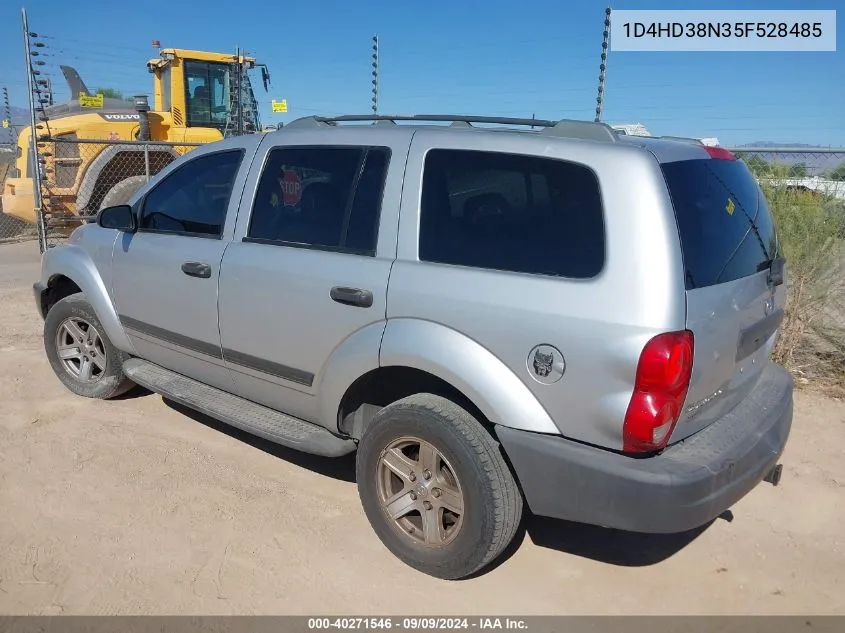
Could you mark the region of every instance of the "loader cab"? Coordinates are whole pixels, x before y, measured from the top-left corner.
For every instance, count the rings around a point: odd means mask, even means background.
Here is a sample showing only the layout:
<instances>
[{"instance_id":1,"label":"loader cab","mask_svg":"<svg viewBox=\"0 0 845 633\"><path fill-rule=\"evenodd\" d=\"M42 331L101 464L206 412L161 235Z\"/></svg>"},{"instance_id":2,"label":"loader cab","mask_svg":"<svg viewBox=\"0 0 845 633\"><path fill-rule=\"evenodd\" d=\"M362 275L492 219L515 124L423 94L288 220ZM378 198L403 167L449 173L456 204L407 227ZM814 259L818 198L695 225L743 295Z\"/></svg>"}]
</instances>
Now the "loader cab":
<instances>
[{"instance_id":1,"label":"loader cab","mask_svg":"<svg viewBox=\"0 0 845 633\"><path fill-rule=\"evenodd\" d=\"M147 67L154 76L154 112L160 114L164 124L169 124L174 128L185 128L185 140L208 140L261 130L258 108L248 71L256 66L254 58L248 57L179 49L163 49L159 59L150 60ZM239 89L242 117L238 118L237 107ZM266 86L267 74L262 70Z\"/></svg>"},{"instance_id":2,"label":"loader cab","mask_svg":"<svg viewBox=\"0 0 845 633\"><path fill-rule=\"evenodd\" d=\"M232 71L237 72L233 65L221 63L187 60L184 65L186 110L188 127L216 127L222 131L225 127L229 117L230 106L233 102L232 85Z\"/></svg>"}]
</instances>

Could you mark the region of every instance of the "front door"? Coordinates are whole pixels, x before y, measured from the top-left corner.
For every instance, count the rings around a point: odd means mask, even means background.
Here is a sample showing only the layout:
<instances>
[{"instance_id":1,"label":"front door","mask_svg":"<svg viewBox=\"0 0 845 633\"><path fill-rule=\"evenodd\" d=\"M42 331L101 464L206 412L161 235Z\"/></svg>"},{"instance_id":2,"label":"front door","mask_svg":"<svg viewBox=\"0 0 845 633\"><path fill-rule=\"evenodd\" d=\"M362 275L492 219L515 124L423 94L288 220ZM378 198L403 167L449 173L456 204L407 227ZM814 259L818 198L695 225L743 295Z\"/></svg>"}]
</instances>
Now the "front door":
<instances>
[{"instance_id":1,"label":"front door","mask_svg":"<svg viewBox=\"0 0 845 633\"><path fill-rule=\"evenodd\" d=\"M220 324L223 353L240 395L298 417L331 427L337 420L323 420L316 408L321 377L333 353L355 336L355 351L377 368L379 346L384 327L388 279L395 254L396 219L382 223L388 228L378 233L380 207L399 207L401 173L394 174L397 185L383 192L388 167L402 171L410 136L401 147L354 145L325 147L285 146L263 146L255 163L265 165L262 174L251 176L245 191L256 191L250 216L246 212L248 203L245 199L236 237L224 256L220 284Z\"/></svg>"},{"instance_id":2,"label":"front door","mask_svg":"<svg viewBox=\"0 0 845 633\"><path fill-rule=\"evenodd\" d=\"M140 357L172 370L221 388L232 390L232 381L223 363L218 329L217 298L220 263L233 227L237 200L230 206L231 194L243 160L243 149L210 152L197 150L198 154L174 169L146 194L140 204L138 230L135 234L125 234L115 247L114 262L113 294L120 319Z\"/></svg>"}]
</instances>

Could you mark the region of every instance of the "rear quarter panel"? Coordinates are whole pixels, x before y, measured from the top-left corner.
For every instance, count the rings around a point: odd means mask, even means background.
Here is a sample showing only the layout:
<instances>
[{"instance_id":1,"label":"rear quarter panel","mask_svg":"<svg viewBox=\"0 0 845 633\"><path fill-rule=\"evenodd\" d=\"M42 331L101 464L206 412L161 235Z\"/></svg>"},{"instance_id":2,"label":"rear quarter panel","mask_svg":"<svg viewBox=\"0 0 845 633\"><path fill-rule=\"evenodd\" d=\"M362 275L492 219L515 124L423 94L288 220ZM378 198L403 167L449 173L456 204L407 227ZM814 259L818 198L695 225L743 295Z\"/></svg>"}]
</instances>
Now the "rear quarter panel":
<instances>
[{"instance_id":1,"label":"rear quarter panel","mask_svg":"<svg viewBox=\"0 0 845 633\"><path fill-rule=\"evenodd\" d=\"M382 363L392 355L392 329L416 319L437 324L487 351L525 387L512 393L518 404L493 412L491 420L503 425L550 433L538 415L536 424L512 416L520 401L527 412L539 404L560 434L577 440L621 450L623 418L631 395L639 354L646 341L661 331L683 329L685 321L684 288L678 238L671 206L658 164L651 154L625 145L560 139L541 135L424 130L416 132L409 155L400 215L398 250L388 289L388 323L382 350ZM421 262L418 256L419 214L425 153L433 148L473 149L527 154L572 161L590 167L598 177L603 202L607 256L603 271L593 279L577 280ZM534 379L529 367L531 350L541 343L555 346L565 358L565 373L557 383L543 384ZM474 391L484 395L501 388L501 383L482 361L468 366L455 359ZM415 349L422 362L434 345L431 341ZM554 235L537 248L555 248ZM461 346L451 346L459 354Z\"/></svg>"}]
</instances>

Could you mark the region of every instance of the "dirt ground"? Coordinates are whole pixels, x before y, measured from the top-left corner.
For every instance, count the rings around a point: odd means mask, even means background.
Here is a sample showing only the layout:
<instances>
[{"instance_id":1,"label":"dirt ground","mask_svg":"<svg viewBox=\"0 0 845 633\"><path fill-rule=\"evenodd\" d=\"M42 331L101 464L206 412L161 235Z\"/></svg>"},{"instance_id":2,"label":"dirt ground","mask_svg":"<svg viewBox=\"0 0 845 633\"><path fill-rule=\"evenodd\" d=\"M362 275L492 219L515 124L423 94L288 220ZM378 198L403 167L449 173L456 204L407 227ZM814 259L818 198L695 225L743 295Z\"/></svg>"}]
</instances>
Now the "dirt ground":
<instances>
[{"instance_id":1,"label":"dirt ground","mask_svg":"<svg viewBox=\"0 0 845 633\"><path fill-rule=\"evenodd\" d=\"M0 245L0 587L0 614L571 614L845 614L845 403L802 390L796 396L795 420L780 487L762 484L732 509L732 520L721 519L692 534L658 537L629 534L531 517L508 559L474 580L441 582L413 571L394 558L373 535L358 501L352 459L331 460L306 457L255 439L147 394L106 403L72 396L57 382L45 358L30 286L38 271L37 247L31 243Z\"/></svg>"}]
</instances>

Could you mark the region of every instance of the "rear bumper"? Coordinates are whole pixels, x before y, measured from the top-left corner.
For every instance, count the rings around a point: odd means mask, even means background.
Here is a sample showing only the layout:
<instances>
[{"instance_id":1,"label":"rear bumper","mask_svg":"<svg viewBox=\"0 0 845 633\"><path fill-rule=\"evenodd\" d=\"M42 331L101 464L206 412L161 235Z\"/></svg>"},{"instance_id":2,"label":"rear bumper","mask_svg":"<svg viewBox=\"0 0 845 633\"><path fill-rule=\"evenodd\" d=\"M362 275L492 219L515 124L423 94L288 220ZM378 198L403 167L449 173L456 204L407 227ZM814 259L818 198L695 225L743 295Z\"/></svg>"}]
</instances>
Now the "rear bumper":
<instances>
[{"instance_id":1,"label":"rear bumper","mask_svg":"<svg viewBox=\"0 0 845 633\"><path fill-rule=\"evenodd\" d=\"M535 514L614 528L647 533L672 533L694 529L717 517L755 487L776 464L784 449L791 427L793 408L793 384L791 376L780 366L769 364L752 393L728 414L703 430L654 457L633 458L558 437L538 434L497 426L498 436L514 467L529 506Z\"/></svg>"}]
</instances>

